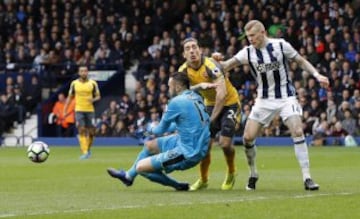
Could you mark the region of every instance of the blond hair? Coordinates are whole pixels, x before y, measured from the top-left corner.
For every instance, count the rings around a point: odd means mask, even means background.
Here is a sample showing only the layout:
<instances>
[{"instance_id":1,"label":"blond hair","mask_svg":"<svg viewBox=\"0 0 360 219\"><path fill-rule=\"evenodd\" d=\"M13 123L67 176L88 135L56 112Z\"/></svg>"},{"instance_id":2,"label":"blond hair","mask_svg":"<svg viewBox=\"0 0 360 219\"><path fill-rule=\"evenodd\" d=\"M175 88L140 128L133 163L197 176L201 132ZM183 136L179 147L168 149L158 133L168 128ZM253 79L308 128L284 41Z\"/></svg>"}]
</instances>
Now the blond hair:
<instances>
[{"instance_id":1,"label":"blond hair","mask_svg":"<svg viewBox=\"0 0 360 219\"><path fill-rule=\"evenodd\" d=\"M255 28L256 31L265 31L265 28L262 22L258 20L250 20L250 21L246 23L245 28L244 26L245 31L248 31L252 29L253 28Z\"/></svg>"}]
</instances>

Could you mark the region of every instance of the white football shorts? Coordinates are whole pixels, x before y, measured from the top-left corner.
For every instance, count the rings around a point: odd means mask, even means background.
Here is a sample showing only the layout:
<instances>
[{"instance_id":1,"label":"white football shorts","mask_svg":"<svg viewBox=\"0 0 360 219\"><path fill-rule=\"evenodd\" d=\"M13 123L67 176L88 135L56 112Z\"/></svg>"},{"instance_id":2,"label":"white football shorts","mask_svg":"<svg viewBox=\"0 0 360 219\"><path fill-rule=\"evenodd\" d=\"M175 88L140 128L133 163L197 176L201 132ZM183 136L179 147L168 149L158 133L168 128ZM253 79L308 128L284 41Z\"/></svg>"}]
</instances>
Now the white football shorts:
<instances>
[{"instance_id":1,"label":"white football shorts","mask_svg":"<svg viewBox=\"0 0 360 219\"><path fill-rule=\"evenodd\" d=\"M303 111L301 106L298 101L295 97L289 97L285 99L265 99L257 98L249 116L249 118L256 121L265 126L269 125L273 119L275 115L279 114L283 121L286 121L286 119L293 115L302 116Z\"/></svg>"}]
</instances>

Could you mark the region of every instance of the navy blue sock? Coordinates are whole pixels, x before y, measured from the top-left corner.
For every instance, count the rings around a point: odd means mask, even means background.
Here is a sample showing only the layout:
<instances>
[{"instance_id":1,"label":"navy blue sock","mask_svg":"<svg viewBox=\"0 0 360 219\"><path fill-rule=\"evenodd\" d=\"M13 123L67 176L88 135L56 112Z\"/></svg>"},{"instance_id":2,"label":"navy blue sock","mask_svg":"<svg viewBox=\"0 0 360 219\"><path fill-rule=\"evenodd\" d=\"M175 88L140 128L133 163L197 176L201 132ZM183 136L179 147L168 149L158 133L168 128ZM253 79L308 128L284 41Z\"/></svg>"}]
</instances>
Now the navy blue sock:
<instances>
[{"instance_id":1,"label":"navy blue sock","mask_svg":"<svg viewBox=\"0 0 360 219\"><path fill-rule=\"evenodd\" d=\"M143 176L151 181L161 184L165 186L169 186L174 188L177 189L180 187L181 187L181 183L180 183L174 179L165 174L161 172L154 172L150 173L139 173Z\"/></svg>"}]
</instances>

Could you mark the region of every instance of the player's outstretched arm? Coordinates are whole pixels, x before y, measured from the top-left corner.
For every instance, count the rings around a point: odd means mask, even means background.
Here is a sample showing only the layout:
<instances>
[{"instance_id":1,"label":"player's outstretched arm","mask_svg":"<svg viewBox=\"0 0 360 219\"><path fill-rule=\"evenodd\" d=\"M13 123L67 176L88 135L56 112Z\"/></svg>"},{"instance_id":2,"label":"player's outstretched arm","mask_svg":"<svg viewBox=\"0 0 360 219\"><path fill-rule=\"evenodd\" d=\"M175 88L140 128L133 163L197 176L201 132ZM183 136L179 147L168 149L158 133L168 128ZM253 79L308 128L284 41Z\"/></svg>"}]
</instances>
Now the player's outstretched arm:
<instances>
[{"instance_id":1,"label":"player's outstretched arm","mask_svg":"<svg viewBox=\"0 0 360 219\"><path fill-rule=\"evenodd\" d=\"M329 85L329 79L325 76L321 75L313 65L299 54L294 58L295 63L296 61L302 69L308 72L314 76L320 84L323 87L327 88Z\"/></svg>"},{"instance_id":2,"label":"player's outstretched arm","mask_svg":"<svg viewBox=\"0 0 360 219\"><path fill-rule=\"evenodd\" d=\"M199 90L203 90L212 88L216 88L218 86L216 85L218 84L214 83L203 82L192 86L190 86L190 89L195 91Z\"/></svg>"},{"instance_id":3,"label":"player's outstretched arm","mask_svg":"<svg viewBox=\"0 0 360 219\"><path fill-rule=\"evenodd\" d=\"M224 72L228 72L233 69L240 65L241 63L234 57L233 57L229 59L224 61L224 56L220 53L216 52L211 55L211 57L212 59L220 63L222 67Z\"/></svg>"},{"instance_id":4,"label":"player's outstretched arm","mask_svg":"<svg viewBox=\"0 0 360 219\"><path fill-rule=\"evenodd\" d=\"M161 119L159 124L152 128L151 127L150 133L157 136L162 135L165 133L169 132L171 129L175 129L176 127L176 122L175 122L177 118L181 113L181 103L177 100L173 100L175 99L171 100L168 106Z\"/></svg>"}]
</instances>

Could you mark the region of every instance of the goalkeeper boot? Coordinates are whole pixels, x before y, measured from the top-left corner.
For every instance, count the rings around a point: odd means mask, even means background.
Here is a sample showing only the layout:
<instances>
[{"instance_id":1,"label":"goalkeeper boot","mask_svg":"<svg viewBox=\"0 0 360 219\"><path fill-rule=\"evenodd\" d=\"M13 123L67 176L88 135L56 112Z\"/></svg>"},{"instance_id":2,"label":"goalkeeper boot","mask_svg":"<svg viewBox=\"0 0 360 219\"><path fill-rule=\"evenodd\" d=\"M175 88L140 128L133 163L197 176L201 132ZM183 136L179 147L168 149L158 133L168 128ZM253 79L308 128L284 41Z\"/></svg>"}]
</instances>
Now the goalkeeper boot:
<instances>
[{"instance_id":1,"label":"goalkeeper boot","mask_svg":"<svg viewBox=\"0 0 360 219\"><path fill-rule=\"evenodd\" d=\"M195 183L190 186L190 191L194 191L198 190L205 189L208 187L208 183L206 182L204 182L200 179L198 179Z\"/></svg>"},{"instance_id":2,"label":"goalkeeper boot","mask_svg":"<svg viewBox=\"0 0 360 219\"><path fill-rule=\"evenodd\" d=\"M235 182L236 174L234 173L228 173L226 176L226 177L221 187L222 190L231 190L233 187Z\"/></svg>"},{"instance_id":3,"label":"goalkeeper boot","mask_svg":"<svg viewBox=\"0 0 360 219\"><path fill-rule=\"evenodd\" d=\"M319 190L319 185L314 182L311 178L307 178L304 182L305 191L306 190Z\"/></svg>"},{"instance_id":4,"label":"goalkeeper boot","mask_svg":"<svg viewBox=\"0 0 360 219\"><path fill-rule=\"evenodd\" d=\"M119 179L123 184L127 186L131 186L133 184L133 180L127 178L126 176L126 172L123 170L117 170L113 168L108 168L107 171L108 173L111 177Z\"/></svg>"},{"instance_id":5,"label":"goalkeeper boot","mask_svg":"<svg viewBox=\"0 0 360 219\"><path fill-rule=\"evenodd\" d=\"M178 191L188 191L189 189L189 184L187 183L179 183L179 184L175 189Z\"/></svg>"},{"instance_id":6,"label":"goalkeeper boot","mask_svg":"<svg viewBox=\"0 0 360 219\"><path fill-rule=\"evenodd\" d=\"M245 188L245 189L249 191L257 189L256 188L256 182L258 181L258 177L249 177L248 182L248 183Z\"/></svg>"}]
</instances>

